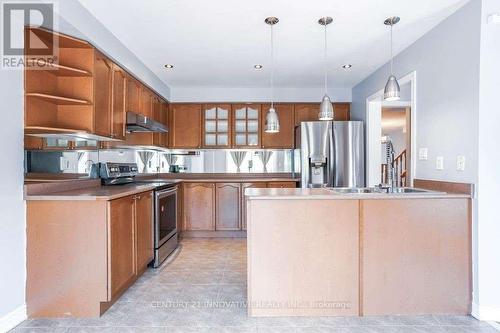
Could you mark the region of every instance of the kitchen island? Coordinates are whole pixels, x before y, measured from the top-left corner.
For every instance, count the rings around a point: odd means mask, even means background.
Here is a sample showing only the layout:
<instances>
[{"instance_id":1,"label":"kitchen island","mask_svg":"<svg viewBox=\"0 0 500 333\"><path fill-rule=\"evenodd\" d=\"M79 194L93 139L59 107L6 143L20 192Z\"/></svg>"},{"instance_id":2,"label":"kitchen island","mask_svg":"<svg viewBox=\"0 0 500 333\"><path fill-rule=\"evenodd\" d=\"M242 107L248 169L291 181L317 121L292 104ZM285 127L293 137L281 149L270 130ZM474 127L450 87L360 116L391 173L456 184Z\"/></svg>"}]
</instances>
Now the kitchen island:
<instances>
[{"instance_id":1,"label":"kitchen island","mask_svg":"<svg viewBox=\"0 0 500 333\"><path fill-rule=\"evenodd\" d=\"M471 294L471 227L470 220L471 202L470 195L429 192L405 194L372 193L354 194L336 193L327 189L246 189L248 254L248 311L250 316L330 316L408 314L470 314Z\"/></svg>"}]
</instances>

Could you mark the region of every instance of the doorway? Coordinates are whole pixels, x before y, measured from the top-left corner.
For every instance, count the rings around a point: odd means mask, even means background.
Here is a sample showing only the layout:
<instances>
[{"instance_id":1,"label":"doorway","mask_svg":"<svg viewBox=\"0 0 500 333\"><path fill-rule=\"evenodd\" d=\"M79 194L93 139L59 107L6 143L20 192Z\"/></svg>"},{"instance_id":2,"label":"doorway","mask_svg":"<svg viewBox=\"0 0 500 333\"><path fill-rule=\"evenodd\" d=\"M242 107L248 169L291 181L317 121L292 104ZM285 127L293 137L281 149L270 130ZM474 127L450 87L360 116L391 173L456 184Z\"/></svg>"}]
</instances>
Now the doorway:
<instances>
[{"instance_id":1,"label":"doorway","mask_svg":"<svg viewBox=\"0 0 500 333\"><path fill-rule=\"evenodd\" d=\"M394 102L383 101L383 88L366 99L366 179L367 186L375 186L386 182L387 171L383 165L385 161L386 140L390 139L394 148L394 155L398 186L412 186L416 170L416 119L417 115L416 94L416 71L398 79L401 89L401 100Z\"/></svg>"},{"instance_id":2,"label":"doorway","mask_svg":"<svg viewBox=\"0 0 500 333\"><path fill-rule=\"evenodd\" d=\"M388 170L386 162L387 145L391 145L394 153L394 165L396 176L395 182L398 187L406 187L409 183L409 169L411 154L411 107L393 107L387 106L381 108L381 178L380 183L388 184Z\"/></svg>"}]
</instances>

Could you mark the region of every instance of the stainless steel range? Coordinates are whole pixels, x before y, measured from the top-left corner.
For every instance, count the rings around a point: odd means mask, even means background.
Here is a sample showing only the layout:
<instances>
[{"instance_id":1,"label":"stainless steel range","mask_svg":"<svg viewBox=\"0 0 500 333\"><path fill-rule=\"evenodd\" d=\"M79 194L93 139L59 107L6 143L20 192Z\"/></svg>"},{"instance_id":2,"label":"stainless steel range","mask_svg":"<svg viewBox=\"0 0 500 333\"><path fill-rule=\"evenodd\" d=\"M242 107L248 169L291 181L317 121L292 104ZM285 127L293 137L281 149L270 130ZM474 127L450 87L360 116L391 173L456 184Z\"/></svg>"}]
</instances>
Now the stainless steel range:
<instances>
[{"instance_id":1,"label":"stainless steel range","mask_svg":"<svg viewBox=\"0 0 500 333\"><path fill-rule=\"evenodd\" d=\"M149 184L154 186L154 206L153 219L154 259L152 266L156 268L178 247L177 223L178 215L177 211L178 203L178 187L175 182L159 179L136 179L138 169L136 163L101 163L99 167L102 185L121 185L133 183Z\"/></svg>"}]
</instances>

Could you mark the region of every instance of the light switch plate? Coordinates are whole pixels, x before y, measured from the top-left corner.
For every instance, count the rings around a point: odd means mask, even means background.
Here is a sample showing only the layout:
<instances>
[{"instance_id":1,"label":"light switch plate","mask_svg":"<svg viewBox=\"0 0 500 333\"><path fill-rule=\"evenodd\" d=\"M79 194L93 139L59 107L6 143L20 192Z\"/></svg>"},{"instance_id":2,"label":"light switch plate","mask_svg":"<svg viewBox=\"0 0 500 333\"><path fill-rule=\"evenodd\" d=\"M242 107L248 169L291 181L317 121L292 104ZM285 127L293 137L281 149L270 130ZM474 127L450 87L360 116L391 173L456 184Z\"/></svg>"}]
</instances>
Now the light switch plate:
<instances>
[{"instance_id":1,"label":"light switch plate","mask_svg":"<svg viewBox=\"0 0 500 333\"><path fill-rule=\"evenodd\" d=\"M428 148L420 148L419 151L419 160L428 160Z\"/></svg>"},{"instance_id":2,"label":"light switch plate","mask_svg":"<svg viewBox=\"0 0 500 333\"><path fill-rule=\"evenodd\" d=\"M443 156L440 156L436 157L436 169L439 170L443 170L444 168L444 158Z\"/></svg>"},{"instance_id":3,"label":"light switch plate","mask_svg":"<svg viewBox=\"0 0 500 333\"><path fill-rule=\"evenodd\" d=\"M460 156L457 156L456 167L457 171L464 171L465 169L466 157L462 155L458 155Z\"/></svg>"}]
</instances>

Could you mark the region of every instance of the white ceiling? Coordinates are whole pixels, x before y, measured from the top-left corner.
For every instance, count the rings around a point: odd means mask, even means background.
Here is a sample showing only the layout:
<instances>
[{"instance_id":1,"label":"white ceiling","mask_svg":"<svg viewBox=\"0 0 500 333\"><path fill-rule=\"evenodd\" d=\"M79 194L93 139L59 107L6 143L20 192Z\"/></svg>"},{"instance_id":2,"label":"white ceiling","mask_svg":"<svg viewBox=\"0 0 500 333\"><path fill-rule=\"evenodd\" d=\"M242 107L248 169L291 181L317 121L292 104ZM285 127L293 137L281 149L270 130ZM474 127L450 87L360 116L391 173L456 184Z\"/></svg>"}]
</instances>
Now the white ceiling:
<instances>
[{"instance_id":1,"label":"white ceiling","mask_svg":"<svg viewBox=\"0 0 500 333\"><path fill-rule=\"evenodd\" d=\"M275 28L276 86L281 87L314 87L323 85L323 29L316 21L325 14L334 18L333 24L328 26L329 57L328 62L330 87L341 88L350 88L374 71L389 59L389 29L383 23L384 19L393 15L401 16L401 21L395 28L395 52L402 50L468 1L466 0L317 0L313 1L283 0L256 0L246 1L224 0L150 0L146 1L130 0L79 0L83 5L170 87L266 87L269 83L270 30L263 20L268 16L276 16L281 20ZM348 62L354 66L348 72L340 67ZM252 68L256 64L262 64L265 69L258 71ZM176 66L172 71L163 67L167 63Z\"/></svg>"}]
</instances>

